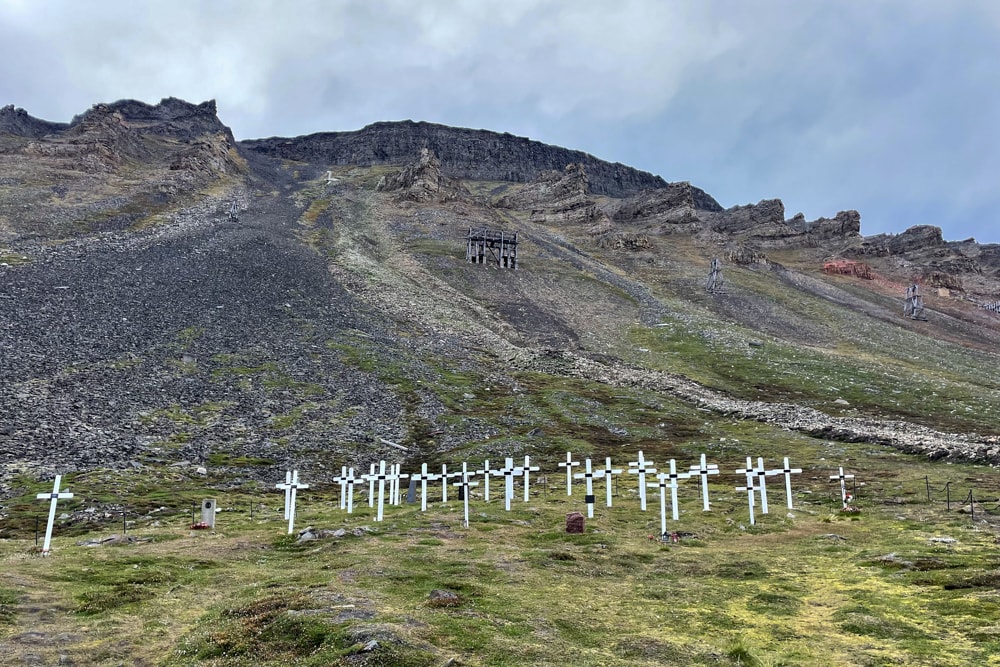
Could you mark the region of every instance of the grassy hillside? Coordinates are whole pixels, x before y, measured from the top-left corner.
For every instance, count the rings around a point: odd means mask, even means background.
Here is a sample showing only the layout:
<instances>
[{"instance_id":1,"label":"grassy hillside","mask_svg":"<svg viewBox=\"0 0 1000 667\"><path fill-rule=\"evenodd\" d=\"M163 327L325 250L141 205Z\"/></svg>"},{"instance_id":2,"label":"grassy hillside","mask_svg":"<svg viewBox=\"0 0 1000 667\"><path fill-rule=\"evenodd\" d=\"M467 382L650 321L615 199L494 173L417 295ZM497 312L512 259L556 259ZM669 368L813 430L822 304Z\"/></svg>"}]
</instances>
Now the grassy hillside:
<instances>
[{"instance_id":1,"label":"grassy hillside","mask_svg":"<svg viewBox=\"0 0 1000 667\"><path fill-rule=\"evenodd\" d=\"M16 664L141 665L518 665L522 664L915 665L999 664L1000 620L998 540L1000 384L995 374L1000 327L959 300L929 300L928 322L903 320L898 296L856 278L823 276L814 249L776 253L769 263L725 265L726 291L714 295L703 290L710 260L724 251L715 238L664 234L638 250L602 248L586 227L533 222L532 212L492 207L521 184L469 183L429 202L376 190L391 167L337 168L328 185L318 164L251 164L246 211L237 222L219 219L224 180L207 210L195 199L171 202L150 225L105 238L0 250L17 303L38 305L32 313L0 302L21 353L1 361L7 449L0 506L0 653ZM518 488L511 513L504 511L496 478L489 504L476 489L466 529L459 501L440 504L436 485L427 514L412 505L388 508L381 524L359 494L353 515L342 512L332 479L344 464L364 470L383 457L414 473L421 463L475 466L528 455L542 468L527 504ZM622 467L641 450L661 468L673 457L684 471L704 452L724 473L711 479L712 511L703 513L696 480L681 483L677 543L661 543L658 490L640 511L634 475L620 478L610 510L598 483L596 516L581 536L564 532L565 513L585 510L581 485L569 499L558 467L566 452ZM771 512L751 526L739 469L749 456L798 465L790 513L778 478L768 478ZM466 264L464 235L471 225L519 232L520 268L514 272ZM300 496L297 526L346 531L343 536L299 543L286 535L276 484L294 466L312 486ZM39 558L33 533L56 471L77 496L59 506L53 555ZM192 530L192 505L216 496L222 509L215 532ZM854 510L844 513L833 476L841 465L856 477ZM956 444L940 462L902 452L932 441ZM96 547L79 543L122 533L123 511L129 539Z\"/></svg>"}]
</instances>

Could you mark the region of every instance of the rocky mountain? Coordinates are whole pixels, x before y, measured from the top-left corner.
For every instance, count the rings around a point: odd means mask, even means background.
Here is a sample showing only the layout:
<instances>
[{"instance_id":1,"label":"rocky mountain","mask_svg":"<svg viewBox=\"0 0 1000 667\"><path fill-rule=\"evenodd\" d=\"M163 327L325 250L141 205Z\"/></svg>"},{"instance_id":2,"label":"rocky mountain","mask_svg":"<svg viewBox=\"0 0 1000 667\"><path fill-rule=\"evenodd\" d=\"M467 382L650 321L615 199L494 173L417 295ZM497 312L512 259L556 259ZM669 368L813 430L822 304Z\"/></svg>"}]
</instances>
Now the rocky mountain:
<instances>
[{"instance_id":1,"label":"rocky mountain","mask_svg":"<svg viewBox=\"0 0 1000 667\"><path fill-rule=\"evenodd\" d=\"M375 123L359 131L235 142L211 102L195 105L171 98L152 106L131 100L97 105L66 124L42 122L11 106L0 111L0 447L6 480L16 473L112 466L213 465L244 479L268 475L277 464L330 470L390 453L426 461L455 452L498 458L528 451L543 458L568 445L599 450L702 439L707 418L769 423L818 438L879 443L940 458L1000 462L1000 387L995 380L1000 319L988 306L1000 299L999 246L943 241L939 228L918 226L896 235L862 236L860 213L848 210L814 221L787 215L780 199L724 208L703 190L572 151L505 134L413 122ZM467 230L484 227L518 236L518 270L465 262ZM913 281L922 284L925 319L903 318L903 295ZM713 257L722 259L724 279L710 291L705 286ZM681 417L680 404L704 417ZM642 395L618 405L621 392Z\"/></svg>"}]
</instances>

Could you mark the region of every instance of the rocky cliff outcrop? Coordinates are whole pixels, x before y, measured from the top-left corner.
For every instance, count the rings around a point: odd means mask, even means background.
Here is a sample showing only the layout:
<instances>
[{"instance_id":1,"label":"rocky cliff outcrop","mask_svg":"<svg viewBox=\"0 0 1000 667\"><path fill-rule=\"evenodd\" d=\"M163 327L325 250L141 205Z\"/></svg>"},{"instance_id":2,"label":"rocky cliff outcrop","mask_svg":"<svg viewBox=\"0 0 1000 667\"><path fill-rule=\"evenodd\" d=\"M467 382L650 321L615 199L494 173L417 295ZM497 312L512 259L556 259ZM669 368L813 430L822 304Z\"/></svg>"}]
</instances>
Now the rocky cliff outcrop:
<instances>
[{"instance_id":1,"label":"rocky cliff outcrop","mask_svg":"<svg viewBox=\"0 0 1000 667\"><path fill-rule=\"evenodd\" d=\"M373 123L358 131L319 133L292 139L272 138L239 142L242 148L268 155L322 165L354 165L405 164L415 159L423 148L431 149L440 161L442 172L448 176L476 180L493 180L515 182L529 182L545 171L560 170L570 163L584 164L591 193L620 197L637 193L644 189L665 187L666 183L662 178L618 163L609 163L582 152L549 145L512 134L452 127L424 122L402 121Z\"/></svg>"},{"instance_id":2,"label":"rocky cliff outcrop","mask_svg":"<svg viewBox=\"0 0 1000 667\"><path fill-rule=\"evenodd\" d=\"M45 121L31 116L22 108L15 108L13 104L0 108L0 134L9 134L22 137L37 139L50 134L61 132L67 128L69 124Z\"/></svg>"},{"instance_id":3,"label":"rocky cliff outcrop","mask_svg":"<svg viewBox=\"0 0 1000 667\"><path fill-rule=\"evenodd\" d=\"M236 143L231 130L218 119L216 101L210 100L197 105L169 96L154 106L135 100L120 100L104 106L117 113L132 127L145 133L170 137L183 141L192 141L201 136L219 134L225 135L231 143ZM71 125L84 122L89 112L74 118Z\"/></svg>"},{"instance_id":4,"label":"rocky cliff outcrop","mask_svg":"<svg viewBox=\"0 0 1000 667\"><path fill-rule=\"evenodd\" d=\"M78 169L93 173L115 171L127 158L147 158L149 153L142 143L138 133L130 127L121 114L102 104L97 104L58 135L50 135L46 138L31 142L24 149L25 154L30 155L69 159Z\"/></svg>"},{"instance_id":5,"label":"rocky cliff outcrop","mask_svg":"<svg viewBox=\"0 0 1000 667\"><path fill-rule=\"evenodd\" d=\"M563 170L552 170L543 172L534 180L516 192L501 198L496 204L500 208L531 211L531 222L550 225L587 225L598 230L610 229L610 220L598 207L596 202L589 195L589 184L586 169L582 163L568 164Z\"/></svg>"},{"instance_id":6,"label":"rocky cliff outcrop","mask_svg":"<svg viewBox=\"0 0 1000 667\"><path fill-rule=\"evenodd\" d=\"M421 150L419 158L399 171L383 176L380 180L376 189L383 192L400 192L401 199L418 202L448 201L469 195L467 189L458 182L441 175L440 162L431 150L425 148Z\"/></svg>"}]
</instances>

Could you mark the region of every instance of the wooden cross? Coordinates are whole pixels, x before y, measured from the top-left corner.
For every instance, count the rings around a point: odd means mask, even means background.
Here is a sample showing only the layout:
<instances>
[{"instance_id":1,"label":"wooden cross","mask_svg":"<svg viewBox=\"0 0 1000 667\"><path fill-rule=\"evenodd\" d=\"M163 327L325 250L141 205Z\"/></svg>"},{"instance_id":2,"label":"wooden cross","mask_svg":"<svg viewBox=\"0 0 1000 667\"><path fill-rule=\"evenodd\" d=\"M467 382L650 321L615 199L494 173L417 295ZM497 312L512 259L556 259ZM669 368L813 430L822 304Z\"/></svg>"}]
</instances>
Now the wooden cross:
<instances>
[{"instance_id":1,"label":"wooden cross","mask_svg":"<svg viewBox=\"0 0 1000 667\"><path fill-rule=\"evenodd\" d=\"M558 467L562 467L565 468L567 487L567 496L572 496L572 481L573 477L572 468L580 465L580 463L572 460L571 452L567 451L566 461L558 463Z\"/></svg>"},{"instance_id":2,"label":"wooden cross","mask_svg":"<svg viewBox=\"0 0 1000 667\"><path fill-rule=\"evenodd\" d=\"M606 457L606 464L604 469L599 470L594 474L598 478L604 477L606 489L606 504L608 508L612 507L612 479L613 475L617 475L622 473L623 469L613 469L612 466L610 457Z\"/></svg>"},{"instance_id":3,"label":"wooden cross","mask_svg":"<svg viewBox=\"0 0 1000 667\"><path fill-rule=\"evenodd\" d=\"M392 471L390 467L390 473L386 474L386 464L384 460L380 460L379 464L378 473L372 473L367 476L371 489L377 481L378 486L377 493L377 510L376 521L382 521L384 514L384 502L385 484L386 480L390 479Z\"/></svg>"},{"instance_id":4,"label":"wooden cross","mask_svg":"<svg viewBox=\"0 0 1000 667\"><path fill-rule=\"evenodd\" d=\"M777 470L773 470L769 471L765 469L762 457L758 457L757 467L752 470L757 479L757 486L761 501L761 510L762 514L768 514L769 512L766 485L766 477L776 475L781 472Z\"/></svg>"},{"instance_id":5,"label":"wooden cross","mask_svg":"<svg viewBox=\"0 0 1000 667\"><path fill-rule=\"evenodd\" d=\"M440 478L442 482L442 503L447 503L447 487L449 478L456 478L462 475L458 472L448 473L446 464L442 464L442 471Z\"/></svg>"},{"instance_id":6,"label":"wooden cross","mask_svg":"<svg viewBox=\"0 0 1000 667\"><path fill-rule=\"evenodd\" d=\"M786 501L787 507L789 510L793 509L793 505L791 485L791 474L797 474L802 472L802 469L798 468L790 468L789 461L789 457L784 457L783 464L783 469L774 471L777 475L783 473L785 479Z\"/></svg>"},{"instance_id":7,"label":"wooden cross","mask_svg":"<svg viewBox=\"0 0 1000 667\"><path fill-rule=\"evenodd\" d=\"M484 497L485 502L489 502L490 498L489 489L489 480L492 472L490 468L489 460L485 460L482 469L475 471L477 475L483 475Z\"/></svg>"},{"instance_id":8,"label":"wooden cross","mask_svg":"<svg viewBox=\"0 0 1000 667\"><path fill-rule=\"evenodd\" d=\"M673 520L678 520L676 497L677 480L671 478L670 473L661 472L656 477L656 483L649 482L650 487L659 486L659 492L661 515L661 537L666 534L666 489L671 488L673 492L672 501Z\"/></svg>"},{"instance_id":9,"label":"wooden cross","mask_svg":"<svg viewBox=\"0 0 1000 667\"><path fill-rule=\"evenodd\" d=\"M310 485L299 482L297 470L293 470L290 476L286 475L287 482L284 484L277 484L275 488L284 489L288 495L288 505L287 509L288 527L288 534L293 534L294 526L296 495L299 489L307 489Z\"/></svg>"},{"instance_id":10,"label":"wooden cross","mask_svg":"<svg viewBox=\"0 0 1000 667\"><path fill-rule=\"evenodd\" d=\"M289 504L291 491L290 482L291 484L292 475L291 471L286 471L284 486L280 484L276 484L276 488L284 489L284 511L283 516L284 520L287 520L289 515Z\"/></svg>"},{"instance_id":11,"label":"wooden cross","mask_svg":"<svg viewBox=\"0 0 1000 667\"><path fill-rule=\"evenodd\" d=\"M504 468L497 470L493 470L491 474L498 477L503 476L505 480L505 507L506 511L510 511L510 506L513 495L513 477L523 475L523 469L513 466L513 460L510 456L505 459L505 464Z\"/></svg>"},{"instance_id":12,"label":"wooden cross","mask_svg":"<svg viewBox=\"0 0 1000 667\"><path fill-rule=\"evenodd\" d=\"M427 482L441 479L439 474L428 472L426 463L422 463L420 473L411 476L411 479L421 482L421 511L426 511L427 507Z\"/></svg>"},{"instance_id":13,"label":"wooden cross","mask_svg":"<svg viewBox=\"0 0 1000 667\"><path fill-rule=\"evenodd\" d=\"M345 482L346 486L347 504L346 508L348 513L353 513L353 496L355 483L358 481L354 473L354 467L349 467Z\"/></svg>"},{"instance_id":14,"label":"wooden cross","mask_svg":"<svg viewBox=\"0 0 1000 667\"><path fill-rule=\"evenodd\" d=\"M523 479L524 493L524 502L529 502L530 484L530 472L540 472L539 466L530 466L530 457L526 454L524 458L523 472L524 480Z\"/></svg>"},{"instance_id":15,"label":"wooden cross","mask_svg":"<svg viewBox=\"0 0 1000 667\"><path fill-rule=\"evenodd\" d=\"M640 506L642 511L646 511L646 475L656 473L656 469L652 467L653 462L645 460L641 449L638 453L638 461L634 462L629 462L629 474L639 474L639 486Z\"/></svg>"},{"instance_id":16,"label":"wooden cross","mask_svg":"<svg viewBox=\"0 0 1000 667\"><path fill-rule=\"evenodd\" d=\"M475 475L475 472L468 471L465 463L463 461L463 469L460 475L461 479L457 482L453 483L453 486L460 487L461 494L464 502L464 520L463 527L469 528L469 501L470 493L469 488L473 486L477 486L479 482L471 482L469 479L470 475Z\"/></svg>"},{"instance_id":17,"label":"wooden cross","mask_svg":"<svg viewBox=\"0 0 1000 667\"><path fill-rule=\"evenodd\" d=\"M69 499L74 497L73 493L67 491L63 492L60 491L61 475L56 475L52 492L48 493L41 493L36 495L37 499L50 501L50 506L45 536L42 551L42 556L46 556L50 554L51 539L52 535L58 499Z\"/></svg>"},{"instance_id":18,"label":"wooden cross","mask_svg":"<svg viewBox=\"0 0 1000 667\"><path fill-rule=\"evenodd\" d=\"M839 467L839 474L830 476L831 480L839 479L840 483L842 502L844 509L848 506L847 494L845 480L854 478L853 474L844 474L843 467Z\"/></svg>"},{"instance_id":19,"label":"wooden cross","mask_svg":"<svg viewBox=\"0 0 1000 667\"><path fill-rule=\"evenodd\" d=\"M689 478L692 476L690 472L682 473L677 473L675 459L670 459L670 471L666 477L671 480L670 488L671 492L672 518L675 521L679 520L679 514L677 492L679 480Z\"/></svg>"},{"instance_id":20,"label":"wooden cross","mask_svg":"<svg viewBox=\"0 0 1000 667\"><path fill-rule=\"evenodd\" d=\"M347 466L342 466L340 475L332 480L340 485L340 510L346 509Z\"/></svg>"},{"instance_id":21,"label":"wooden cross","mask_svg":"<svg viewBox=\"0 0 1000 667\"><path fill-rule=\"evenodd\" d=\"M743 469L738 469L735 473L745 475L746 482L744 487L736 487L736 491L745 491L748 495L748 501L750 521L750 525L755 525L755 515L754 482L755 478L751 458L748 456L746 460L746 467Z\"/></svg>"},{"instance_id":22,"label":"wooden cross","mask_svg":"<svg viewBox=\"0 0 1000 667\"><path fill-rule=\"evenodd\" d=\"M401 464L395 464L393 471L393 477L391 478L392 500L392 504L397 506L401 504L401 481L409 478L409 474L401 474Z\"/></svg>"},{"instance_id":23,"label":"wooden cross","mask_svg":"<svg viewBox=\"0 0 1000 667\"><path fill-rule=\"evenodd\" d=\"M596 474L592 469L591 458L585 459L585 472L573 474L575 479L585 479L586 490L585 501L587 508L587 514L588 518L593 518L594 512L595 497L593 487L593 480Z\"/></svg>"},{"instance_id":24,"label":"wooden cross","mask_svg":"<svg viewBox=\"0 0 1000 667\"><path fill-rule=\"evenodd\" d=\"M368 503L370 508L374 507L376 475L376 463L370 463L370 470L368 475L363 476L363 478L368 480L369 484L368 491Z\"/></svg>"},{"instance_id":25,"label":"wooden cross","mask_svg":"<svg viewBox=\"0 0 1000 667\"><path fill-rule=\"evenodd\" d=\"M706 455L702 453L699 466L690 466L691 473L697 473L701 478L701 486L703 502L703 511L710 511L710 506L708 488L708 476L721 473L720 472L717 464L706 464Z\"/></svg>"}]
</instances>

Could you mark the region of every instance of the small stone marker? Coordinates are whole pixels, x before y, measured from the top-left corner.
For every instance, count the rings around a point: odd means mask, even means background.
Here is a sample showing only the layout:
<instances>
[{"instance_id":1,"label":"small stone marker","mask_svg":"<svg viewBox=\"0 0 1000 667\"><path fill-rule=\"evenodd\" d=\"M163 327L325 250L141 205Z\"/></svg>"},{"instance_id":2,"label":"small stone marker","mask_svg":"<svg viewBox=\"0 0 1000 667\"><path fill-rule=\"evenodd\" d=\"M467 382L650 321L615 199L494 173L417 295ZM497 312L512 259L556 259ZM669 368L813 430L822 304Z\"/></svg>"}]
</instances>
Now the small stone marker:
<instances>
[{"instance_id":1,"label":"small stone marker","mask_svg":"<svg viewBox=\"0 0 1000 667\"><path fill-rule=\"evenodd\" d=\"M595 474L592 469L591 458L585 459L585 472L573 474L575 479L584 479L586 488L585 502L587 506L587 518L593 518L594 512L595 497L593 491L593 479Z\"/></svg>"},{"instance_id":2,"label":"small stone marker","mask_svg":"<svg viewBox=\"0 0 1000 667\"><path fill-rule=\"evenodd\" d=\"M580 463L572 460L572 456L571 452L567 451L566 460L565 462L560 462L557 466L565 468L567 488L567 496L572 496L572 483L573 475L572 468L580 465Z\"/></svg>"},{"instance_id":3,"label":"small stone marker","mask_svg":"<svg viewBox=\"0 0 1000 667\"><path fill-rule=\"evenodd\" d=\"M745 486L741 487L736 487L736 491L745 491L748 495L749 516L751 525L755 525L755 513L754 482L755 478L752 466L751 457L748 456L746 460L746 468L736 470L736 474L744 474L746 481Z\"/></svg>"},{"instance_id":4,"label":"small stone marker","mask_svg":"<svg viewBox=\"0 0 1000 667\"><path fill-rule=\"evenodd\" d=\"M606 463L605 468L597 471L595 475L598 478L604 477L606 489L606 504L608 508L612 507L612 476L622 474L623 470L621 469L613 469L612 466L610 457L606 457Z\"/></svg>"},{"instance_id":5,"label":"small stone marker","mask_svg":"<svg viewBox=\"0 0 1000 667\"><path fill-rule=\"evenodd\" d=\"M530 494L530 472L540 472L539 466L530 466L530 457L526 454L524 458L523 472L524 480L523 478L524 494L524 502L529 502Z\"/></svg>"},{"instance_id":6,"label":"small stone marker","mask_svg":"<svg viewBox=\"0 0 1000 667\"><path fill-rule=\"evenodd\" d=\"M217 502L215 498L207 498L202 501L201 506L201 523L205 524L208 528L214 529L216 516Z\"/></svg>"},{"instance_id":7,"label":"small stone marker","mask_svg":"<svg viewBox=\"0 0 1000 667\"><path fill-rule=\"evenodd\" d=\"M464 504L464 520L463 527L469 528L469 499L470 495L469 488L473 486L477 486L479 482L471 482L469 478L474 472L468 471L465 463L463 463L463 469L461 475L461 480L452 484L458 487Z\"/></svg>"},{"instance_id":8,"label":"small stone marker","mask_svg":"<svg viewBox=\"0 0 1000 667\"><path fill-rule=\"evenodd\" d=\"M629 462L628 474L637 474L639 477L639 486L640 506L642 511L646 511L647 506L646 501L646 475L657 473L652 461L646 461L641 450L638 453L638 461L634 462Z\"/></svg>"},{"instance_id":9,"label":"small stone marker","mask_svg":"<svg viewBox=\"0 0 1000 667\"><path fill-rule=\"evenodd\" d=\"M289 481L284 484L280 484L276 485L277 488L285 490L288 495L288 505L287 509L288 527L288 534L292 534L294 529L295 506L297 489L308 489L310 485L299 482L297 470L293 470L290 475L285 476Z\"/></svg>"},{"instance_id":10,"label":"small stone marker","mask_svg":"<svg viewBox=\"0 0 1000 667\"><path fill-rule=\"evenodd\" d=\"M436 473L428 472L426 463L422 463L420 473L411 476L411 484L419 480L421 487L421 511L426 511L427 507L427 482L436 480L441 478Z\"/></svg>"},{"instance_id":11,"label":"small stone marker","mask_svg":"<svg viewBox=\"0 0 1000 667\"><path fill-rule=\"evenodd\" d=\"M483 475L484 497L485 502L489 502L490 498L489 487L489 479L492 472L490 468L489 460L485 460L482 469L476 471L476 474Z\"/></svg>"},{"instance_id":12,"label":"small stone marker","mask_svg":"<svg viewBox=\"0 0 1000 667\"><path fill-rule=\"evenodd\" d=\"M572 512L567 514L566 523L566 532L573 534L580 534L584 533L585 525L585 520L583 514L579 512Z\"/></svg>"},{"instance_id":13,"label":"small stone marker","mask_svg":"<svg viewBox=\"0 0 1000 667\"><path fill-rule=\"evenodd\" d=\"M853 474L844 474L843 467L839 467L839 474L830 476L831 480L839 479L840 483L842 503L844 509L848 507L847 491L846 490L845 480L854 478Z\"/></svg>"},{"instance_id":14,"label":"small stone marker","mask_svg":"<svg viewBox=\"0 0 1000 667\"><path fill-rule=\"evenodd\" d=\"M406 504L416 504L416 492L417 480L413 478L415 476L411 476L408 485L408 489L406 499Z\"/></svg>"},{"instance_id":15,"label":"small stone marker","mask_svg":"<svg viewBox=\"0 0 1000 667\"><path fill-rule=\"evenodd\" d=\"M69 499L75 496L69 491L64 492L60 492L61 475L56 475L51 493L41 493L36 495L36 499L46 500L50 501L49 513L42 551L42 556L47 556L50 554L51 540L54 524L57 503L59 499Z\"/></svg>"},{"instance_id":16,"label":"small stone marker","mask_svg":"<svg viewBox=\"0 0 1000 667\"><path fill-rule=\"evenodd\" d=\"M786 499L787 509L792 510L793 508L792 492L791 487L791 474L797 474L802 472L802 468L791 468L789 464L789 457L784 457L783 462L783 469L775 472L784 474L785 482Z\"/></svg>"},{"instance_id":17,"label":"small stone marker","mask_svg":"<svg viewBox=\"0 0 1000 667\"><path fill-rule=\"evenodd\" d=\"M700 466L690 466L691 473L697 473L701 478L701 486L703 502L703 511L710 511L710 506L708 488L708 476L714 474L719 474L720 472L717 464L706 464L706 455L702 453L700 459Z\"/></svg>"}]
</instances>

